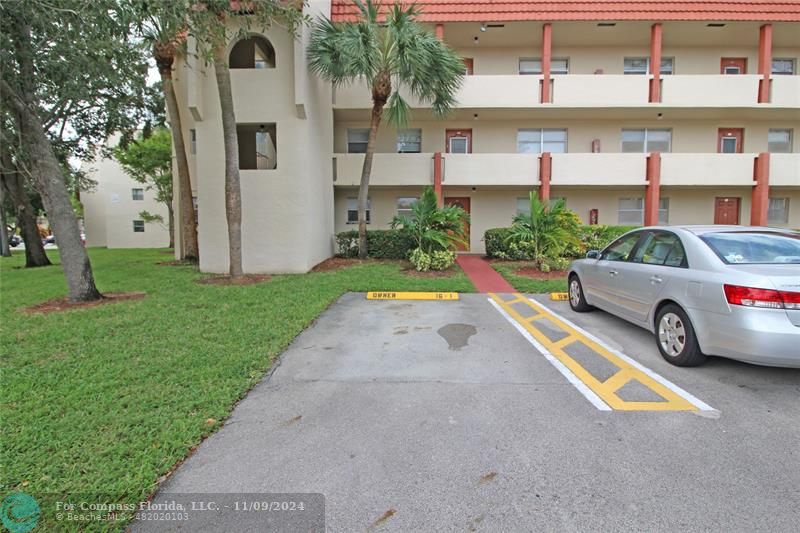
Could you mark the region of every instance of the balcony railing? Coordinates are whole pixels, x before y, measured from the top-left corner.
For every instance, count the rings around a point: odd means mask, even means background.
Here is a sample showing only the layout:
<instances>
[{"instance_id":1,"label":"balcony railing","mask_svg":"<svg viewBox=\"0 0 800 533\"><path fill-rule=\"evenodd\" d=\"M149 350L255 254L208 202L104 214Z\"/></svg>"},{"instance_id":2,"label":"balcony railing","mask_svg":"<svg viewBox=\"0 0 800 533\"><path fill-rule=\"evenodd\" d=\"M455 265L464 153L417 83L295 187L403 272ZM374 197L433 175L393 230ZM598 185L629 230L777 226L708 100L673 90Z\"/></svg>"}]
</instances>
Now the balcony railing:
<instances>
[{"instance_id":1,"label":"balcony railing","mask_svg":"<svg viewBox=\"0 0 800 533\"><path fill-rule=\"evenodd\" d=\"M800 154L770 154L770 186L785 186L800 187Z\"/></svg>"},{"instance_id":2,"label":"balcony railing","mask_svg":"<svg viewBox=\"0 0 800 533\"><path fill-rule=\"evenodd\" d=\"M782 107L793 107L800 108L800 76L773 76L771 82L771 104Z\"/></svg>"},{"instance_id":3,"label":"balcony railing","mask_svg":"<svg viewBox=\"0 0 800 533\"><path fill-rule=\"evenodd\" d=\"M553 104L558 106L585 107L642 106L648 104L649 76L615 75L558 75L553 77Z\"/></svg>"},{"instance_id":4,"label":"balcony railing","mask_svg":"<svg viewBox=\"0 0 800 533\"><path fill-rule=\"evenodd\" d=\"M407 154L385 153L376 153L374 155L370 181L370 185L383 186L418 186L431 185L433 181L433 153ZM359 186L364 158L364 154L334 154L335 164L335 186Z\"/></svg>"},{"instance_id":5,"label":"balcony railing","mask_svg":"<svg viewBox=\"0 0 800 533\"><path fill-rule=\"evenodd\" d=\"M635 186L646 185L646 160L647 154L631 153L554 153L552 157L552 173L551 186L568 185L582 185L586 186L601 185Z\"/></svg>"},{"instance_id":6,"label":"balcony railing","mask_svg":"<svg viewBox=\"0 0 800 533\"><path fill-rule=\"evenodd\" d=\"M670 75L662 77L662 104L666 106L711 107L723 107L752 106L757 104L758 96L758 88L760 76L754 75Z\"/></svg>"},{"instance_id":7,"label":"balcony railing","mask_svg":"<svg viewBox=\"0 0 800 533\"><path fill-rule=\"evenodd\" d=\"M539 184L539 154L499 153L479 153L477 154L443 154L444 160L443 186L454 186L501 185L508 186L534 186Z\"/></svg>"},{"instance_id":8,"label":"balcony railing","mask_svg":"<svg viewBox=\"0 0 800 533\"><path fill-rule=\"evenodd\" d=\"M663 153L661 157L661 184L665 186L671 185L680 186L753 186L753 161L758 154L752 153L730 154L706 153Z\"/></svg>"}]
</instances>

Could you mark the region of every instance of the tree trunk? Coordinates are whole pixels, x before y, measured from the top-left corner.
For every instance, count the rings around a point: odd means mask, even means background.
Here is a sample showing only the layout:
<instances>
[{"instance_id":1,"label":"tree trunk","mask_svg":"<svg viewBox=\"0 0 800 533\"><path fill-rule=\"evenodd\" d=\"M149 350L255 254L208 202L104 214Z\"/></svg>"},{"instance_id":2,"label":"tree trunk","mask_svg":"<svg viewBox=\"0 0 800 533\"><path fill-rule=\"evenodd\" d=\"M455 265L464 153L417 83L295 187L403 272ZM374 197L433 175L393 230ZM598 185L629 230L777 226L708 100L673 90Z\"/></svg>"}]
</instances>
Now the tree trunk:
<instances>
[{"instance_id":1,"label":"tree trunk","mask_svg":"<svg viewBox=\"0 0 800 533\"><path fill-rule=\"evenodd\" d=\"M6 216L4 201L5 196L3 187L0 185L0 256L7 257L11 257L11 252L9 242L9 237L7 229Z\"/></svg>"},{"instance_id":2,"label":"tree trunk","mask_svg":"<svg viewBox=\"0 0 800 533\"><path fill-rule=\"evenodd\" d=\"M241 190L239 165L238 142L229 68L227 62L227 47L223 44L214 47L214 65L221 109L225 158L225 196L226 216L228 228L229 252L229 272L231 277L239 277L243 275L241 241Z\"/></svg>"},{"instance_id":3,"label":"tree trunk","mask_svg":"<svg viewBox=\"0 0 800 533\"><path fill-rule=\"evenodd\" d=\"M175 228L174 209L171 202L166 204L168 211L168 217L169 239L169 243L168 247L174 250L175 242L174 236Z\"/></svg>"},{"instance_id":4,"label":"tree trunk","mask_svg":"<svg viewBox=\"0 0 800 533\"><path fill-rule=\"evenodd\" d=\"M176 156L176 163L178 174L179 195L178 200L180 205L181 223L182 249L180 253L181 258L195 262L199 260L199 250L196 220L192 195L192 188L179 108L172 80L172 61L167 67L159 62L159 67L166 104L170 119L171 133ZM170 240L174 240L172 231Z\"/></svg>"},{"instance_id":5,"label":"tree trunk","mask_svg":"<svg viewBox=\"0 0 800 533\"><path fill-rule=\"evenodd\" d=\"M8 192L13 204L18 227L20 228L21 236L24 242L26 261L26 268L52 265L47 257L38 228L36 217L36 213L25 189L22 175L14 170L4 172L2 178L2 184ZM14 168L9 165L9 157L5 154L4 169Z\"/></svg>"}]
</instances>

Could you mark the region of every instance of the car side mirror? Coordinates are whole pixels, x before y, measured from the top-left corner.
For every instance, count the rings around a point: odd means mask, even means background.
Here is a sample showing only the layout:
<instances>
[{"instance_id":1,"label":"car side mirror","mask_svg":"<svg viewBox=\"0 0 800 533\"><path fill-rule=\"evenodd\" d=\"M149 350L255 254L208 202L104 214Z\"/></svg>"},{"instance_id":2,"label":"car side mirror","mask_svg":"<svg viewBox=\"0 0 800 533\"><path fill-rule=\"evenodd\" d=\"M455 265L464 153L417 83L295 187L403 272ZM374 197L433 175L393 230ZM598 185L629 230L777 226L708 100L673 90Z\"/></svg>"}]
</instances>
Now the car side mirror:
<instances>
[{"instance_id":1,"label":"car side mirror","mask_svg":"<svg viewBox=\"0 0 800 533\"><path fill-rule=\"evenodd\" d=\"M591 250L587 252L586 257L588 259L599 259L601 255L601 252L597 250Z\"/></svg>"}]
</instances>

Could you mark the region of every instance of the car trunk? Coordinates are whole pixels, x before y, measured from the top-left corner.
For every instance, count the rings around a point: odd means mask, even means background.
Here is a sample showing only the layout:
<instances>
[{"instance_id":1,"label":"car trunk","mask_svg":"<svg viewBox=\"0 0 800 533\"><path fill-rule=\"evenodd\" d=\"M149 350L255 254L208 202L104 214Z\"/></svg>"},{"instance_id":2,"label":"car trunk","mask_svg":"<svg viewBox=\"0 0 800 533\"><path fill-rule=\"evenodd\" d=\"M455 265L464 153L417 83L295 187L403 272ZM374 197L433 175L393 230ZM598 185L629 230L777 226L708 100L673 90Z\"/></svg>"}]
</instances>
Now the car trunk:
<instances>
[{"instance_id":1,"label":"car trunk","mask_svg":"<svg viewBox=\"0 0 800 533\"><path fill-rule=\"evenodd\" d=\"M800 293L800 264L750 264L746 265L729 265L730 267L743 272L767 278L774 288L782 292L787 292ZM800 327L800 310L786 310L789 320L796 326ZM769 288L766 285L762 288Z\"/></svg>"}]
</instances>

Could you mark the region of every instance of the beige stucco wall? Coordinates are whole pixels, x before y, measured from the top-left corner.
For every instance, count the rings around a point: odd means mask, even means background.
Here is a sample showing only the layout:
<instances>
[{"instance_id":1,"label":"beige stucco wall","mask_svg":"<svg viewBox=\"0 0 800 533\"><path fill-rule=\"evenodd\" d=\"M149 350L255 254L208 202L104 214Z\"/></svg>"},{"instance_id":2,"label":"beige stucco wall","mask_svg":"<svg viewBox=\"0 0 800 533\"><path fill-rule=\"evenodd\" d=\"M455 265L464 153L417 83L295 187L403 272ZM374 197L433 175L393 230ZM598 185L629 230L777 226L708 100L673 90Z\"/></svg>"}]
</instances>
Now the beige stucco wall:
<instances>
[{"instance_id":1,"label":"beige stucco wall","mask_svg":"<svg viewBox=\"0 0 800 533\"><path fill-rule=\"evenodd\" d=\"M98 182L94 190L81 193L81 199L84 209L84 224L87 246L99 246L113 248L150 248L165 247L169 245L168 211L165 205L155 200L155 192L129 177L115 160L105 158L85 165L88 177ZM133 221L142 219L139 213L143 211L163 216L163 224L157 222L145 223L145 231L137 233L133 232ZM144 200L132 200L132 188L144 189Z\"/></svg>"},{"instance_id":2,"label":"beige stucco wall","mask_svg":"<svg viewBox=\"0 0 800 533\"><path fill-rule=\"evenodd\" d=\"M308 35L307 27L296 40L278 26L259 32L269 39L275 50L276 69L231 70L235 114L239 124L275 123L277 128L277 168L270 170L241 170L242 212L242 246L243 266L246 273L304 272L331 255L333 228L332 134L331 93L328 85L307 74L304 48ZM200 121L196 116L193 125L197 132L197 152L194 165L199 208L198 225L201 271L223 273L228 271L228 241L224 198L224 152L219 100L213 68L186 68L183 82L197 97L196 107L201 113ZM305 12L313 16L330 8L327 2L312 2Z\"/></svg>"}]
</instances>

